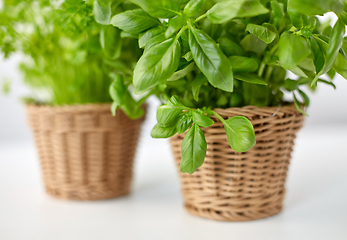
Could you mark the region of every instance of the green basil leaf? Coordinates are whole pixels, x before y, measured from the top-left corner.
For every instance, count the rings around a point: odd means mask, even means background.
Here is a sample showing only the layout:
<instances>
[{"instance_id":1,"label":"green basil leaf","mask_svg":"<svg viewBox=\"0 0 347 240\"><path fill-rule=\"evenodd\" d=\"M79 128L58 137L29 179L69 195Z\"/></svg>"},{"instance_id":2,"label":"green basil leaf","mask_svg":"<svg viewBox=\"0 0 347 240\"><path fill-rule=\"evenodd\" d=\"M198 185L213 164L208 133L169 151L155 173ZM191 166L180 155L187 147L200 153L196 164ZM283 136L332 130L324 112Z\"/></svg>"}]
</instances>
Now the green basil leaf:
<instances>
[{"instance_id":1,"label":"green basil leaf","mask_svg":"<svg viewBox=\"0 0 347 240\"><path fill-rule=\"evenodd\" d=\"M122 45L122 40L120 35L121 31L119 29L109 25L105 26L101 26L100 36L100 40L101 46L106 56L112 60L116 59L116 58L120 57L121 53Z\"/></svg>"},{"instance_id":2,"label":"green basil leaf","mask_svg":"<svg viewBox=\"0 0 347 240\"><path fill-rule=\"evenodd\" d=\"M157 118L158 124L164 127L168 127L173 125L174 122L175 124L179 116L185 108L185 106L180 103L178 97L174 96L169 99L167 103L159 107L157 111Z\"/></svg>"},{"instance_id":3,"label":"green basil leaf","mask_svg":"<svg viewBox=\"0 0 347 240\"><path fill-rule=\"evenodd\" d=\"M145 11L152 16L158 18L171 18L177 15L180 15L179 10L180 12L180 4L174 1L170 0L132 0L130 1L138 5Z\"/></svg>"},{"instance_id":4,"label":"green basil leaf","mask_svg":"<svg viewBox=\"0 0 347 240\"><path fill-rule=\"evenodd\" d=\"M337 58L334 64L334 70L339 74L346 79L347 79L347 61L345 57L340 53Z\"/></svg>"},{"instance_id":5,"label":"green basil leaf","mask_svg":"<svg viewBox=\"0 0 347 240\"><path fill-rule=\"evenodd\" d=\"M195 62L191 63L186 67L181 70L178 71L174 73L170 79L167 80L169 81L175 81L180 79L184 77L189 73L193 71L195 67L195 63L193 63Z\"/></svg>"},{"instance_id":6,"label":"green basil leaf","mask_svg":"<svg viewBox=\"0 0 347 240\"><path fill-rule=\"evenodd\" d=\"M171 37L174 33L183 27L186 23L186 19L180 16L176 16L173 18L169 19L168 27L165 33L165 37L167 38Z\"/></svg>"},{"instance_id":7,"label":"green basil leaf","mask_svg":"<svg viewBox=\"0 0 347 240\"><path fill-rule=\"evenodd\" d=\"M112 116L116 116L116 112L119 106L116 102L113 102L111 106L111 110Z\"/></svg>"},{"instance_id":8,"label":"green basil leaf","mask_svg":"<svg viewBox=\"0 0 347 240\"><path fill-rule=\"evenodd\" d=\"M113 74L114 78L110 86L109 91L110 95L112 99L117 105L121 105L124 103L125 99L125 95L128 90L124 84L124 80L122 75L118 74Z\"/></svg>"},{"instance_id":9,"label":"green basil leaf","mask_svg":"<svg viewBox=\"0 0 347 240\"><path fill-rule=\"evenodd\" d=\"M288 8L288 14L293 25L294 26L298 29L302 29L304 25L303 16L300 12L296 11L296 10L289 7Z\"/></svg>"},{"instance_id":10,"label":"green basil leaf","mask_svg":"<svg viewBox=\"0 0 347 240\"><path fill-rule=\"evenodd\" d=\"M306 74L300 67L296 66L290 69L287 69L296 75L301 77L308 78L308 76Z\"/></svg>"},{"instance_id":11,"label":"green basil leaf","mask_svg":"<svg viewBox=\"0 0 347 240\"><path fill-rule=\"evenodd\" d=\"M278 27L279 29L280 24L283 20L285 15L284 11L284 7L282 3L278 3L277 1L271 1L272 12L271 15L271 21L277 29Z\"/></svg>"},{"instance_id":12,"label":"green basil leaf","mask_svg":"<svg viewBox=\"0 0 347 240\"><path fill-rule=\"evenodd\" d=\"M326 80L320 79L319 78L317 82L325 83L326 85L330 85L331 86L336 90L337 87L336 86L334 83Z\"/></svg>"},{"instance_id":13,"label":"green basil leaf","mask_svg":"<svg viewBox=\"0 0 347 240\"><path fill-rule=\"evenodd\" d=\"M107 25L110 23L111 15L111 4L112 4L111 0L94 0L94 10L93 8L94 15L96 22L101 23L99 24Z\"/></svg>"},{"instance_id":14,"label":"green basil leaf","mask_svg":"<svg viewBox=\"0 0 347 240\"><path fill-rule=\"evenodd\" d=\"M169 138L173 136L177 133L177 130L175 126L169 127L164 127L158 124L156 124L152 130L151 133L152 138Z\"/></svg>"},{"instance_id":15,"label":"green basil leaf","mask_svg":"<svg viewBox=\"0 0 347 240\"><path fill-rule=\"evenodd\" d=\"M180 43L175 39L169 39L160 44L155 46L150 49L142 56L138 62L134 71L133 83L134 85L134 91L138 94L143 93L149 90L160 83L160 82L165 81L171 77L174 73L178 67L180 59L180 55L181 51Z\"/></svg>"},{"instance_id":16,"label":"green basil leaf","mask_svg":"<svg viewBox=\"0 0 347 240\"><path fill-rule=\"evenodd\" d=\"M226 132L228 141L232 149L237 152L245 152L249 150L256 144L255 133L252 123L245 117L241 116L237 116L228 119L223 122L224 127Z\"/></svg>"},{"instance_id":17,"label":"green basil leaf","mask_svg":"<svg viewBox=\"0 0 347 240\"><path fill-rule=\"evenodd\" d=\"M310 40L311 44L311 48L313 55L314 59L314 63L316 71L316 73L319 73L322 69L325 63L325 57L323 53L324 49L321 49L316 40L314 37L311 37Z\"/></svg>"},{"instance_id":18,"label":"green basil leaf","mask_svg":"<svg viewBox=\"0 0 347 240\"><path fill-rule=\"evenodd\" d=\"M181 148L182 155L180 167L182 173L187 173L191 174L195 172L199 167L201 167L204 162L206 155L207 147L207 143L203 132L198 125L194 124L186 134L182 143Z\"/></svg>"},{"instance_id":19,"label":"green basil leaf","mask_svg":"<svg viewBox=\"0 0 347 240\"><path fill-rule=\"evenodd\" d=\"M193 111L193 119L194 123L202 127L206 128L212 126L214 123L214 121L210 118L205 115L202 111L201 109L197 109Z\"/></svg>"},{"instance_id":20,"label":"green basil leaf","mask_svg":"<svg viewBox=\"0 0 347 240\"><path fill-rule=\"evenodd\" d=\"M193 96L195 101L199 101L199 94L201 86L207 83L208 81L206 77L205 77L203 73L200 73L195 79L192 83L192 90Z\"/></svg>"},{"instance_id":21,"label":"green basil leaf","mask_svg":"<svg viewBox=\"0 0 347 240\"><path fill-rule=\"evenodd\" d=\"M230 62L234 73L241 72L253 72L257 70L259 66L257 62L257 61L252 58L243 57L237 56L233 56L229 57L229 59Z\"/></svg>"},{"instance_id":22,"label":"green basil leaf","mask_svg":"<svg viewBox=\"0 0 347 240\"><path fill-rule=\"evenodd\" d=\"M228 57L233 55L242 56L246 53L245 52L242 48L242 47L238 45L238 44L227 38L222 38L218 39L219 46L223 53Z\"/></svg>"},{"instance_id":23,"label":"green basil leaf","mask_svg":"<svg viewBox=\"0 0 347 240\"><path fill-rule=\"evenodd\" d=\"M308 116L308 114L302 109L301 104L298 100L294 92L293 91L293 96L294 104L297 110L302 114L306 116Z\"/></svg>"},{"instance_id":24,"label":"green basil leaf","mask_svg":"<svg viewBox=\"0 0 347 240\"><path fill-rule=\"evenodd\" d=\"M142 34L140 34L139 41L139 46L140 48L144 48L146 44L150 39L163 33L164 32L163 28L153 28L155 29L151 29L146 32Z\"/></svg>"},{"instance_id":25,"label":"green basil leaf","mask_svg":"<svg viewBox=\"0 0 347 240\"><path fill-rule=\"evenodd\" d=\"M315 85L315 84L320 76L328 72L333 66L338 56L340 50L343 44L343 40L346 26L343 24L341 20L338 20L335 25L333 29L330 37L329 46L326 54L325 63L322 70L317 74L315 78L312 82L311 86Z\"/></svg>"},{"instance_id":26,"label":"green basil leaf","mask_svg":"<svg viewBox=\"0 0 347 240\"><path fill-rule=\"evenodd\" d=\"M279 59L281 64L284 68L289 69L293 68L296 66L307 57L311 54L310 47L306 40L304 38L297 35L291 34L289 32L285 32L281 35L279 45Z\"/></svg>"},{"instance_id":27,"label":"green basil leaf","mask_svg":"<svg viewBox=\"0 0 347 240\"><path fill-rule=\"evenodd\" d=\"M315 1L309 0L290 0L288 4L288 8L290 9L294 9L299 12L306 15L321 15L331 10L335 2L337 2L340 0L313 0Z\"/></svg>"},{"instance_id":28,"label":"green basil leaf","mask_svg":"<svg viewBox=\"0 0 347 240\"><path fill-rule=\"evenodd\" d=\"M196 64L206 77L212 86L228 92L233 92L233 75L231 65L228 59L222 52L214 41L203 31L190 26L189 37L189 41L190 47Z\"/></svg>"},{"instance_id":29,"label":"green basil leaf","mask_svg":"<svg viewBox=\"0 0 347 240\"><path fill-rule=\"evenodd\" d=\"M240 43L244 50L257 53L261 53L266 49L267 45L265 42L261 40L253 34L250 34L246 36Z\"/></svg>"},{"instance_id":30,"label":"green basil leaf","mask_svg":"<svg viewBox=\"0 0 347 240\"><path fill-rule=\"evenodd\" d=\"M257 75L256 74L244 73L237 73L236 75L235 73L235 78L241 81L254 84L263 85L267 85L267 83L261 78Z\"/></svg>"},{"instance_id":31,"label":"green basil leaf","mask_svg":"<svg viewBox=\"0 0 347 240\"><path fill-rule=\"evenodd\" d=\"M192 17L196 15L199 12L203 6L205 2L205 0L190 0L186 6L185 7L183 13L188 17Z\"/></svg>"},{"instance_id":32,"label":"green basil leaf","mask_svg":"<svg viewBox=\"0 0 347 240\"><path fill-rule=\"evenodd\" d=\"M167 38L165 37L165 33L161 33L161 34L155 36L151 38L147 41L145 47L145 51L143 52L146 52L153 47L160 44L165 41L166 41Z\"/></svg>"},{"instance_id":33,"label":"green basil leaf","mask_svg":"<svg viewBox=\"0 0 347 240\"><path fill-rule=\"evenodd\" d=\"M263 41L268 44L272 43L275 39L276 37L276 33L271 31L271 30L263 26L252 24L248 24L245 30L253 34Z\"/></svg>"},{"instance_id":34,"label":"green basil leaf","mask_svg":"<svg viewBox=\"0 0 347 240\"><path fill-rule=\"evenodd\" d=\"M224 0L214 5L207 13L210 21L215 24L221 24L226 22L236 17L241 18L251 17L265 14L270 11L262 5L259 0L251 0L253 1L245 0Z\"/></svg>"},{"instance_id":35,"label":"green basil leaf","mask_svg":"<svg viewBox=\"0 0 347 240\"><path fill-rule=\"evenodd\" d=\"M144 110L132 97L129 92L130 91L126 91L125 94L125 99L123 103L120 107L125 114L131 119L137 119L143 116L144 114Z\"/></svg>"},{"instance_id":36,"label":"green basil leaf","mask_svg":"<svg viewBox=\"0 0 347 240\"><path fill-rule=\"evenodd\" d=\"M297 89L298 89L298 81L289 79L287 79L283 82L285 83L285 88L289 91L293 91Z\"/></svg>"},{"instance_id":37,"label":"green basil leaf","mask_svg":"<svg viewBox=\"0 0 347 240\"><path fill-rule=\"evenodd\" d=\"M184 114L180 115L177 121L176 128L178 130L178 134L181 134L188 130L191 126L193 122L192 117L187 114Z\"/></svg>"},{"instance_id":38,"label":"green basil leaf","mask_svg":"<svg viewBox=\"0 0 347 240\"><path fill-rule=\"evenodd\" d=\"M183 57L187 62L189 62L193 60L193 57L191 51L190 51L186 53Z\"/></svg>"},{"instance_id":39,"label":"green basil leaf","mask_svg":"<svg viewBox=\"0 0 347 240\"><path fill-rule=\"evenodd\" d=\"M305 106L307 106L307 108L310 104L310 99L309 98L302 90L298 89L298 91L300 95L304 101Z\"/></svg>"},{"instance_id":40,"label":"green basil leaf","mask_svg":"<svg viewBox=\"0 0 347 240\"><path fill-rule=\"evenodd\" d=\"M113 16L110 23L114 26L115 26L127 32L135 34L139 34L147 30L155 27L159 25L160 21L148 15L147 13L140 9L137 9L133 10L129 10Z\"/></svg>"}]
</instances>

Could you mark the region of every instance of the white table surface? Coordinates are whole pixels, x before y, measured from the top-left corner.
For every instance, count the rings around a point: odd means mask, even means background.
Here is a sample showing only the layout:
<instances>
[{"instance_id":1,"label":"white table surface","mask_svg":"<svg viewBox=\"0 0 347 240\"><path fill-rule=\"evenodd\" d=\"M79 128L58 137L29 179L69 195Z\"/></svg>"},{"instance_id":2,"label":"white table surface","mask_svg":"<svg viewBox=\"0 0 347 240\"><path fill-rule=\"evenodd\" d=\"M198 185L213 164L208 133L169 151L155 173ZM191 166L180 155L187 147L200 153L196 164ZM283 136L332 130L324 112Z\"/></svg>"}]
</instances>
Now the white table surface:
<instances>
[{"instance_id":1,"label":"white table surface","mask_svg":"<svg viewBox=\"0 0 347 240\"><path fill-rule=\"evenodd\" d=\"M134 184L132 195L112 200L93 202L75 202L54 199L44 193L39 168L37 157L33 143L0 144L0 240L87 240L92 239L105 240L112 239L127 240L148 239L173 240L215 239L242 240L246 239L265 240L347 240L347 126L319 127L306 126L298 135L287 184L287 193L283 212L270 218L249 222L233 223L213 221L189 215L183 210L178 177L167 141L153 140L143 136L136 159Z\"/></svg>"}]
</instances>

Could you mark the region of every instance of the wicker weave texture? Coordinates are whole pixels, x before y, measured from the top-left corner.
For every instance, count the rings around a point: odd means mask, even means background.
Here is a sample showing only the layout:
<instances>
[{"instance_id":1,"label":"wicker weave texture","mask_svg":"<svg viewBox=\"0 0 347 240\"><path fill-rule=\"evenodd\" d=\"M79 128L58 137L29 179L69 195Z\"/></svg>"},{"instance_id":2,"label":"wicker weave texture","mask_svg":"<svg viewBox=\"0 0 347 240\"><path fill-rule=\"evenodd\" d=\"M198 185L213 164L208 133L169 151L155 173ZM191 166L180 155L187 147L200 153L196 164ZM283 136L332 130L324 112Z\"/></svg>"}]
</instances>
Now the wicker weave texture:
<instances>
[{"instance_id":1,"label":"wicker weave texture","mask_svg":"<svg viewBox=\"0 0 347 240\"><path fill-rule=\"evenodd\" d=\"M47 193L58 198L73 200L98 200L118 197L129 193L132 176L133 161L141 127L144 118L132 121L122 111L117 111L116 118L110 114L110 104L90 105L56 107L28 105L27 109L28 121L33 131L40 159L45 186Z\"/></svg>"},{"instance_id":2,"label":"wicker weave texture","mask_svg":"<svg viewBox=\"0 0 347 240\"><path fill-rule=\"evenodd\" d=\"M244 153L237 153L230 148L222 123L215 119L215 124L208 128L204 129L207 143L207 154L204 164L192 175L180 173L182 192L186 210L191 214L215 220L228 221L246 221L268 217L281 212L285 190L285 184L287 171L296 133L302 126L304 118L293 106L260 108L249 106L243 108L217 109L216 111L225 119L235 116L245 116L250 119L255 129L257 143L255 147ZM170 139L173 152L178 166L181 159L181 144L185 134L176 135Z\"/></svg>"}]
</instances>

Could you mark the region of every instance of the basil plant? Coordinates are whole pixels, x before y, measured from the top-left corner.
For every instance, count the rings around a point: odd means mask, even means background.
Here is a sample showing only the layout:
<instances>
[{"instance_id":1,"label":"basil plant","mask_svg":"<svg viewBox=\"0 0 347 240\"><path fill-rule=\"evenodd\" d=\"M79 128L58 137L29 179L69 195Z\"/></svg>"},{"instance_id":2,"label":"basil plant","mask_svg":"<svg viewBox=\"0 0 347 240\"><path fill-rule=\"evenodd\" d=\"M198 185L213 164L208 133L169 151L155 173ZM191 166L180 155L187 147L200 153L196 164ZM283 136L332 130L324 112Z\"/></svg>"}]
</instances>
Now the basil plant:
<instances>
[{"instance_id":1,"label":"basil plant","mask_svg":"<svg viewBox=\"0 0 347 240\"><path fill-rule=\"evenodd\" d=\"M306 114L303 107L309 105L309 99L303 90L304 84L314 90L319 82L335 86L332 81L336 73L347 79L347 58L345 54L347 43L344 38L347 21L347 1L337 0L176 0L131 0L124 3L137 4L136 8L111 16L111 9L117 7L121 0L95 0L93 9L101 16L107 16L106 25L111 25L122 31L122 35L138 39L138 44L144 51L135 68L133 77L134 93L139 94L151 92L157 95L165 103L157 111L158 124L154 127L151 134L155 138L166 138L186 132L181 148L182 152L181 171L191 174L204 163L207 146L202 128L210 127L217 118L223 123L230 146L237 152L247 151L255 145L255 134L252 124L247 118L240 116L225 119L212 109L221 108L240 107L250 105L261 107L285 105L284 92L291 92L294 104L302 114ZM329 23L322 23L318 16L328 12L334 12L339 18L333 28ZM292 72L297 77L290 79L288 72ZM329 80L320 77L326 74Z\"/></svg>"},{"instance_id":2,"label":"basil plant","mask_svg":"<svg viewBox=\"0 0 347 240\"><path fill-rule=\"evenodd\" d=\"M108 103L115 99L120 99L119 104L112 104L112 110L115 115L116 108L121 108L131 119L139 118L144 114L144 110L140 107L144 99L136 102L127 88L131 85L134 66L143 52L138 48L136 39L122 39L119 30L111 26L104 26L97 23L93 14L93 2L80 0L51 1L47 0L3 0L3 5L0 9L0 51L6 59L16 52L22 54L23 58L20 68L23 74L25 82L30 88L49 95L43 102L50 105L65 105L95 103ZM113 88L122 89L121 93L115 92Z\"/></svg>"}]
</instances>

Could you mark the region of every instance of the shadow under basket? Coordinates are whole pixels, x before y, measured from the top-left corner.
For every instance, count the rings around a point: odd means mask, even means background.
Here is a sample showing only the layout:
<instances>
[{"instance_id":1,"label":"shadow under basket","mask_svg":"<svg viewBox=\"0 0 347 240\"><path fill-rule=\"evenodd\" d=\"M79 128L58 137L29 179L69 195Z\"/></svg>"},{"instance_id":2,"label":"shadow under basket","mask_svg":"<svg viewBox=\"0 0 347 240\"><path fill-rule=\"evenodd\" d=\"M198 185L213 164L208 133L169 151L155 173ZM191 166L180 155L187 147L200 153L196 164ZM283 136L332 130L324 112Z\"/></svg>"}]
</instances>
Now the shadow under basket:
<instances>
[{"instance_id":1,"label":"shadow under basket","mask_svg":"<svg viewBox=\"0 0 347 240\"><path fill-rule=\"evenodd\" d=\"M117 111L116 118L110 114L110 104L89 104L83 105L55 107L34 105L27 105L28 122L33 131L40 159L45 186L47 193L58 198L73 200L99 200L113 198L128 194L130 190L133 162L141 128L144 118L136 120L131 120L121 111Z\"/></svg>"},{"instance_id":2,"label":"shadow under basket","mask_svg":"<svg viewBox=\"0 0 347 240\"><path fill-rule=\"evenodd\" d=\"M296 134L301 128L305 117L297 111L294 106L274 107L267 107L261 108L248 106L241 108L219 109L215 110L225 119L235 116L244 116L251 120L256 132L256 145L249 151L240 154L230 148L222 123L215 119L215 124L203 130L206 136L207 146L207 153L204 164L194 174L180 173L181 187L186 209L191 214L209 219L225 221L249 221L268 217L281 212L285 191L285 184L289 162ZM181 144L185 134L173 136L170 141L178 168L181 160Z\"/></svg>"}]
</instances>

